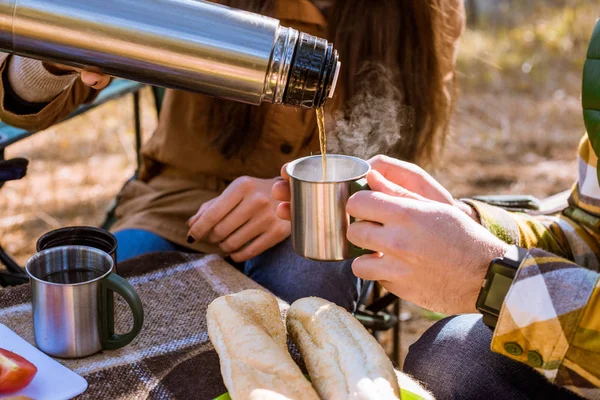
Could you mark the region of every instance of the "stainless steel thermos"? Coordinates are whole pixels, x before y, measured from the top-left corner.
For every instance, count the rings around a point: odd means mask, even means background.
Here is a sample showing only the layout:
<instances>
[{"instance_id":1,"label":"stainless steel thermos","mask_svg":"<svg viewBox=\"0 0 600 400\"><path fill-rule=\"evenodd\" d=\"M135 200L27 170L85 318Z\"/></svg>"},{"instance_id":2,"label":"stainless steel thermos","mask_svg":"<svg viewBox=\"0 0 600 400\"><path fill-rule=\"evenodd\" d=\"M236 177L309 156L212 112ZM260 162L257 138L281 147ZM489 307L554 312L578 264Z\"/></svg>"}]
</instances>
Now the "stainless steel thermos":
<instances>
[{"instance_id":1,"label":"stainless steel thermos","mask_svg":"<svg viewBox=\"0 0 600 400\"><path fill-rule=\"evenodd\" d=\"M325 40L283 26L275 19L199 0L0 0L0 50L15 54L77 67L87 67L114 76L154 85L197 92L213 96L257 105L264 102L310 108L320 107L333 94L340 66L337 51Z\"/></svg>"}]
</instances>

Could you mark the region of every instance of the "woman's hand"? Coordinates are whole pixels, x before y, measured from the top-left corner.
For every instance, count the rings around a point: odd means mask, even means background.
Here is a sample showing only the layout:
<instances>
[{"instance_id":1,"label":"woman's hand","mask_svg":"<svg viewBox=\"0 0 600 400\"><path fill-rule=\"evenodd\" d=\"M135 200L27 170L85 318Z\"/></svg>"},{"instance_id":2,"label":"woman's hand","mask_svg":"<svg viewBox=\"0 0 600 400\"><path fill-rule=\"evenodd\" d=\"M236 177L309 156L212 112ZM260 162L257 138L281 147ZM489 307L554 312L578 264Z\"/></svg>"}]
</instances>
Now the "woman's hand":
<instances>
[{"instance_id":1,"label":"woman's hand","mask_svg":"<svg viewBox=\"0 0 600 400\"><path fill-rule=\"evenodd\" d=\"M276 210L276 214L279 218L283 220L290 221L291 219L290 203L291 197L289 181L289 176L286 171L286 163L281 169L281 179L274 183L271 194L274 199L280 202Z\"/></svg>"},{"instance_id":2,"label":"woman's hand","mask_svg":"<svg viewBox=\"0 0 600 400\"><path fill-rule=\"evenodd\" d=\"M104 89L110 82L110 76L95 72L71 67L66 65L44 62L43 64L47 71L56 75L62 75L70 73L76 72L80 73L80 78L83 83L87 86L92 88L98 90Z\"/></svg>"},{"instance_id":3,"label":"woman's hand","mask_svg":"<svg viewBox=\"0 0 600 400\"><path fill-rule=\"evenodd\" d=\"M262 179L250 177L240 177L233 181L221 195L203 204L195 215L187 222L190 228L188 241L204 240L216 244L236 262L246 261L260 254L288 237L291 231L290 222L278 219L275 212L279 202L271 197L272 185L280 179Z\"/></svg>"}]
</instances>

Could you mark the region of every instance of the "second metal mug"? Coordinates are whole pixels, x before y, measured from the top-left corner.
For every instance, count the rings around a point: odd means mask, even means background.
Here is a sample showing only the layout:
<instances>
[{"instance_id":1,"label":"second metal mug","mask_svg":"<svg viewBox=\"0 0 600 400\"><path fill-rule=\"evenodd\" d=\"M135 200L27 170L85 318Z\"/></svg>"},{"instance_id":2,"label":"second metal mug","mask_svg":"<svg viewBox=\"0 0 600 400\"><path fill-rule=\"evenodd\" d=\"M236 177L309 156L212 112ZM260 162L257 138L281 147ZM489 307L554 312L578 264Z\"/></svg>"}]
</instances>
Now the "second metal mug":
<instances>
[{"instance_id":1,"label":"second metal mug","mask_svg":"<svg viewBox=\"0 0 600 400\"><path fill-rule=\"evenodd\" d=\"M114 264L113 273L118 274L117 255L118 242L115 236L108 231L100 228L89 226L69 226L50 231L41 236L36 243L36 251L39 252L51 248L66 246L89 246L106 252L112 259ZM109 292L107 302L107 307L111 310L114 306L114 296ZM108 321L109 326L114 326L114 321L111 314Z\"/></svg>"},{"instance_id":2,"label":"second metal mug","mask_svg":"<svg viewBox=\"0 0 600 400\"><path fill-rule=\"evenodd\" d=\"M117 349L129 344L141 330L144 316L141 300L131 285L124 279L113 273L113 260L107 253L91 247L79 246L64 246L48 249L37 253L27 262L26 270L30 278L35 339L37 345L40 350L52 356L62 358L77 358L92 355L104 349ZM110 300L113 291L122 296L132 310L133 318L133 327L130 332L116 335L112 324L114 309Z\"/></svg>"},{"instance_id":3,"label":"second metal mug","mask_svg":"<svg viewBox=\"0 0 600 400\"><path fill-rule=\"evenodd\" d=\"M99 249L110 255L114 263L114 272L118 273L117 262L117 252L118 242L114 235L108 231L103 229L90 226L69 226L50 231L41 236L36 243L36 251L39 252L51 248L63 246L87 246Z\"/></svg>"},{"instance_id":4,"label":"second metal mug","mask_svg":"<svg viewBox=\"0 0 600 400\"><path fill-rule=\"evenodd\" d=\"M354 157L342 155L327 155L327 175L325 181L322 175L322 155L315 155L295 160L287 165L286 171L290 177L291 201L292 244L295 251L300 255L306 258L321 261L339 261L352 258L372 252L357 247L348 241L346 237L347 229L352 220L346 211L346 204L350 196L358 191L367 189L366 176L370 169L370 165L364 160Z\"/></svg>"}]
</instances>

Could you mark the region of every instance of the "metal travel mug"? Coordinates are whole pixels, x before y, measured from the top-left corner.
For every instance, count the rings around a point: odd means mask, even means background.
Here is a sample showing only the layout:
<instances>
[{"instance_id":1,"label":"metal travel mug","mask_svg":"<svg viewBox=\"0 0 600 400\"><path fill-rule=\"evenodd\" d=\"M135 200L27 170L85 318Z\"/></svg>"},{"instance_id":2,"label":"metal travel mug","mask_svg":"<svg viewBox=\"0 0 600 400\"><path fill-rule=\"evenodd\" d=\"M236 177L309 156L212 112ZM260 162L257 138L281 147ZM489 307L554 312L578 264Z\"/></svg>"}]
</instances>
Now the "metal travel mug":
<instances>
[{"instance_id":1,"label":"metal travel mug","mask_svg":"<svg viewBox=\"0 0 600 400\"><path fill-rule=\"evenodd\" d=\"M26 270L30 278L35 339L39 349L49 355L61 358L76 358L88 356L104 350L120 348L130 343L140 331L143 323L144 315L141 300L131 285L124 279L113 273L114 264L112 259L107 253L91 247L79 246L64 246L44 250L33 256L26 264ZM131 308L133 316L133 327L130 332L123 334L114 334L113 316L114 311L108 300L112 291L122 296Z\"/></svg>"},{"instance_id":2,"label":"metal travel mug","mask_svg":"<svg viewBox=\"0 0 600 400\"><path fill-rule=\"evenodd\" d=\"M305 258L322 261L337 261L354 258L363 254L371 253L371 251L356 247L346 239L347 229L352 220L346 211L346 204L350 196L358 191L367 189L366 176L370 169L370 165L365 161L354 157L342 155L327 155L327 179L323 181L322 170L322 158L320 154L299 159L287 164L286 171L290 177L291 197L291 215L292 233L291 237L293 248L297 253Z\"/></svg>"}]
</instances>

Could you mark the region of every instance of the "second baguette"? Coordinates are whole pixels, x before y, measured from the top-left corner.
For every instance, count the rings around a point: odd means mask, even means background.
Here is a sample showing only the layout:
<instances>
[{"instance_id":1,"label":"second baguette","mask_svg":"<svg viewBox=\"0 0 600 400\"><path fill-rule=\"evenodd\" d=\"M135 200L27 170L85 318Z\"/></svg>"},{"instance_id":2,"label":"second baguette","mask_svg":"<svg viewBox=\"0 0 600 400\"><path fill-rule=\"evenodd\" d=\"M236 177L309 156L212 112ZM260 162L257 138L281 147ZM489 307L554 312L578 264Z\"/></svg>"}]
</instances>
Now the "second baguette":
<instances>
[{"instance_id":1,"label":"second baguette","mask_svg":"<svg viewBox=\"0 0 600 400\"><path fill-rule=\"evenodd\" d=\"M233 400L319 400L316 393L288 352L285 326L281 318L278 303L274 296L266 292L258 290L246 290L236 294L219 297L210 304L207 311L208 334L219 356L223 380Z\"/></svg>"},{"instance_id":2,"label":"second baguette","mask_svg":"<svg viewBox=\"0 0 600 400\"><path fill-rule=\"evenodd\" d=\"M392 400L399 399L400 392L395 372L391 362L380 345L353 316L344 309L326 300L314 297L298 299L289 308L286 321L289 334L300 351L314 386L322 400Z\"/></svg>"}]
</instances>

